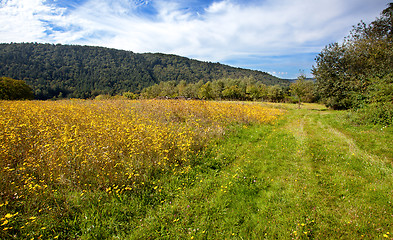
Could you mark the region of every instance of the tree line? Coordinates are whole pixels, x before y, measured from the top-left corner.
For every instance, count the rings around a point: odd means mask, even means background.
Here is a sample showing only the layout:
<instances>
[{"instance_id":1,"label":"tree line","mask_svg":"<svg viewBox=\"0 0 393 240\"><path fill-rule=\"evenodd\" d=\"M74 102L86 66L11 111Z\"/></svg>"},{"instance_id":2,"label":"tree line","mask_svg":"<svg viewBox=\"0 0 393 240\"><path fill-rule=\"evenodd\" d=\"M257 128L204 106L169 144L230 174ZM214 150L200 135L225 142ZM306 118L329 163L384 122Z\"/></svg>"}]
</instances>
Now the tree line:
<instances>
[{"instance_id":1,"label":"tree line","mask_svg":"<svg viewBox=\"0 0 393 240\"><path fill-rule=\"evenodd\" d=\"M238 79L225 78L206 82L200 81L194 84L188 83L183 80L177 84L175 81L167 81L152 85L142 90L140 94L135 93L128 91L121 94L114 95L106 94L101 94L93 97L98 100L113 99L143 99L162 98L171 99L175 98L188 99L215 100L229 100L252 101L286 102L295 103L299 103L299 107L302 102L315 102L319 99L316 91L314 82L311 80L306 80L305 76L301 75L297 80L288 86L276 85L267 85L260 82L251 77L246 77ZM0 100L20 100L24 99L28 100L34 99L33 89L27 85L25 81L12 79L7 77L0 77Z\"/></svg>"},{"instance_id":2,"label":"tree line","mask_svg":"<svg viewBox=\"0 0 393 240\"><path fill-rule=\"evenodd\" d=\"M206 82L200 81L196 83L191 83L187 84L185 81L181 81L177 84L173 81L162 82L143 89L139 97L142 98L184 98L211 100L230 100L253 101L287 102L317 102L318 96L315 90L313 81L309 80L306 80L304 76L300 76L297 81L287 86L277 85L267 85L258 81L251 77L246 77L237 79L225 78ZM301 92L295 90L301 88Z\"/></svg>"}]
</instances>

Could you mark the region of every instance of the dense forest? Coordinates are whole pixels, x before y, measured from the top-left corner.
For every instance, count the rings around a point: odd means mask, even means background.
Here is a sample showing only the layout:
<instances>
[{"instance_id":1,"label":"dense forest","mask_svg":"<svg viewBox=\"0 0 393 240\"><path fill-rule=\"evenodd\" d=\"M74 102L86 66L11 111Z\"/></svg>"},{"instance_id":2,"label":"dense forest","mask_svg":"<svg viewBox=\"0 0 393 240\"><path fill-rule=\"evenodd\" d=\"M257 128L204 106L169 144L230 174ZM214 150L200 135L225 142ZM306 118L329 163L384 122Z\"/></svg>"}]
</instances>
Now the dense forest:
<instances>
[{"instance_id":1,"label":"dense forest","mask_svg":"<svg viewBox=\"0 0 393 240\"><path fill-rule=\"evenodd\" d=\"M101 94L118 95L126 92L139 93L146 88L162 82L173 81L178 85L181 81L194 84L201 81L203 83L224 78L238 79L243 78L251 78L258 82L268 85L289 85L289 81L272 76L264 72L232 67L218 63L204 62L173 55L157 53L150 53L140 54L127 51L98 47L71 45L28 43L13 43L9 44L0 44L0 77L7 77L25 81L33 90L36 99L67 98L91 98Z\"/></svg>"}]
</instances>

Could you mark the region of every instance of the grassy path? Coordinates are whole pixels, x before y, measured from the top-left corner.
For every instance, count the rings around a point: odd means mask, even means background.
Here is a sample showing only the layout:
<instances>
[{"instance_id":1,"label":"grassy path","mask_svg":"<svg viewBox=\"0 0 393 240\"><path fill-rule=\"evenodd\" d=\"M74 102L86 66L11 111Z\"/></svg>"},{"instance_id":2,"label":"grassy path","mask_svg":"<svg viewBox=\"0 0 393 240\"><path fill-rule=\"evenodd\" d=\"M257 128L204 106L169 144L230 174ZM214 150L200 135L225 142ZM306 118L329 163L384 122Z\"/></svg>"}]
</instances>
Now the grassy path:
<instances>
[{"instance_id":1,"label":"grassy path","mask_svg":"<svg viewBox=\"0 0 393 240\"><path fill-rule=\"evenodd\" d=\"M297 151L294 158L300 174L297 174L290 170L287 172L288 176L295 176L299 178L291 194L297 201L292 201L296 209L302 210L307 213L307 218L312 219L310 226L306 225L299 229L298 234L305 235L310 238L325 239L357 239L364 238L373 239L386 237L390 238L387 233L392 230L393 213L392 208L392 161L385 156L372 153L372 149L364 148L356 143L360 140L355 131L352 135L344 133L346 129L342 123L334 122L334 118L340 117L337 113L313 110L292 111L289 117L277 131L287 129L290 136L296 139ZM377 138L381 136L370 134L373 130L367 135ZM367 146L367 141L362 144Z\"/></svg>"},{"instance_id":2,"label":"grassy path","mask_svg":"<svg viewBox=\"0 0 393 240\"><path fill-rule=\"evenodd\" d=\"M134 237L172 238L209 239L393 239L393 177L391 141L393 134L391 127L383 130L364 127L354 127L347 123L343 112L332 112L321 109L291 109L286 116L274 125L247 127L216 145L210 153L203 156L205 164L200 162L198 168L183 179L184 190L178 195L174 194L170 203L166 203L151 212L150 218L145 218L143 226Z\"/></svg>"}]
</instances>

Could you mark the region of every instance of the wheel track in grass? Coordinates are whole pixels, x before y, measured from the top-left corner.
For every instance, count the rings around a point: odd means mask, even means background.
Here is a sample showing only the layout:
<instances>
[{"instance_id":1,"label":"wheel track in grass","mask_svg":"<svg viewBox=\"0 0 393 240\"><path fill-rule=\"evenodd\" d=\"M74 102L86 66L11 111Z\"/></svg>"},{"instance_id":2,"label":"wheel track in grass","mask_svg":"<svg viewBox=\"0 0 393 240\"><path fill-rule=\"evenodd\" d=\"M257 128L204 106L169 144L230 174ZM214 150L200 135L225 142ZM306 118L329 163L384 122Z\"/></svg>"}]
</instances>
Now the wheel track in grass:
<instances>
[{"instance_id":1,"label":"wheel track in grass","mask_svg":"<svg viewBox=\"0 0 393 240\"><path fill-rule=\"evenodd\" d=\"M389 179L392 180L392 169L387 166L381 157L372 154L358 146L355 140L330 124L324 116L333 113L308 110L293 110L288 114L285 125L281 128L287 130L296 140L299 148L296 153L296 157L302 165L304 170L300 181L311 184L310 191L314 191L309 201L318 203L319 213L315 217L319 219L319 235L326 231L335 231L341 238L350 239L353 232L364 233L358 235L371 239L367 235L367 231L372 231L375 237L379 228L372 228L372 221L367 221L366 215L375 214L379 211L373 211L371 206L383 208L380 203L373 203L370 191L379 186L382 190L379 194L385 195L388 199L393 200L386 187L381 187L381 183L389 184ZM322 197L320 201L315 201L318 195ZM336 224L337 229L332 228L332 224ZM379 184L375 183L375 179L379 180Z\"/></svg>"}]
</instances>

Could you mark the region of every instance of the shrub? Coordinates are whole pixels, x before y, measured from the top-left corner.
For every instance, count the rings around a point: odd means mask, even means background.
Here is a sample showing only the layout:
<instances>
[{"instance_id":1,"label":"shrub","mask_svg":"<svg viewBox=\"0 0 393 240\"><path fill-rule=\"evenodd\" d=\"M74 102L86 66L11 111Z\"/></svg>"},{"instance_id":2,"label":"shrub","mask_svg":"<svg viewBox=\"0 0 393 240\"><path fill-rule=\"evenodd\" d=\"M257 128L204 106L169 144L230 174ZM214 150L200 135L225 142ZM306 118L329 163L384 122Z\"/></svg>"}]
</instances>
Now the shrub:
<instances>
[{"instance_id":1,"label":"shrub","mask_svg":"<svg viewBox=\"0 0 393 240\"><path fill-rule=\"evenodd\" d=\"M5 77L0 77L0 100L13 100L34 99L34 95L32 89L22 80L16 80L11 78Z\"/></svg>"},{"instance_id":2,"label":"shrub","mask_svg":"<svg viewBox=\"0 0 393 240\"><path fill-rule=\"evenodd\" d=\"M138 95L132 92L125 92L121 95L124 97L128 99L129 99L133 100L138 98Z\"/></svg>"},{"instance_id":3,"label":"shrub","mask_svg":"<svg viewBox=\"0 0 393 240\"><path fill-rule=\"evenodd\" d=\"M387 103L376 103L370 104L366 107L358 110L356 113L356 117L359 123L359 120L369 124L378 124L386 126L388 125L392 125L393 123L393 103L385 102Z\"/></svg>"}]
</instances>

